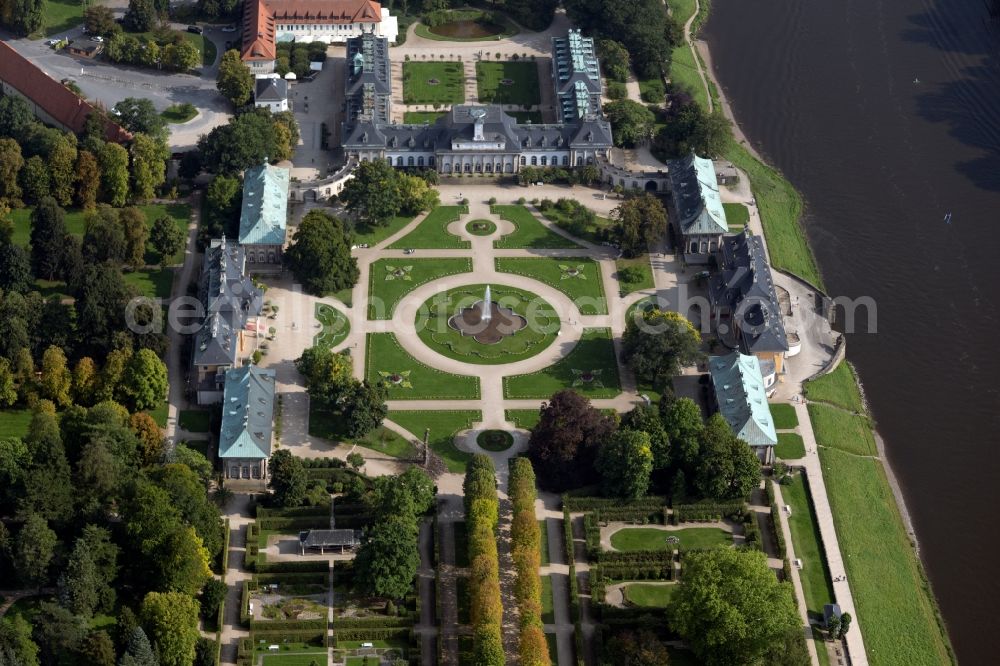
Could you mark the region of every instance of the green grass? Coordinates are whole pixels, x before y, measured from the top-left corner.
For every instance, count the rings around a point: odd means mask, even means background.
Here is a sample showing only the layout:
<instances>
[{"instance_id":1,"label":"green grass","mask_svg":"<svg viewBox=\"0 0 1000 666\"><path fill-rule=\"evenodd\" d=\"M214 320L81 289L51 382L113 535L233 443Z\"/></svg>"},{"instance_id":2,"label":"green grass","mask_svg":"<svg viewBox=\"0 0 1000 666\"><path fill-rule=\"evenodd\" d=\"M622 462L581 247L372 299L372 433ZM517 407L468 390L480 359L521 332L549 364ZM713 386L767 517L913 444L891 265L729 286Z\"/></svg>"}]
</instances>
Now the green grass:
<instances>
[{"instance_id":1,"label":"green grass","mask_svg":"<svg viewBox=\"0 0 1000 666\"><path fill-rule=\"evenodd\" d=\"M655 285L651 266L648 255L642 255L632 259L621 258L616 261L616 268L619 272L625 268L638 268L641 273L640 280L627 282L623 281L619 276L620 294L623 296L636 291L647 289L652 289Z\"/></svg>"},{"instance_id":2,"label":"green grass","mask_svg":"<svg viewBox=\"0 0 1000 666\"><path fill-rule=\"evenodd\" d=\"M504 398L534 398L547 399L556 392L565 388L571 388L589 398L612 398L620 394L620 383L617 364L609 328L585 329L579 342L567 356L545 369L529 374L504 377ZM580 372L594 372L594 381L586 382L579 376ZM535 411L535 422L539 419Z\"/></svg>"},{"instance_id":3,"label":"green grass","mask_svg":"<svg viewBox=\"0 0 1000 666\"><path fill-rule=\"evenodd\" d=\"M602 237L605 231L612 225L612 221L608 218L600 216L595 216L592 223L588 223L579 235L579 237L593 243L600 243L603 239ZM562 229L575 235L577 235L568 228L571 222L570 216L562 211L555 205L548 207L539 209L542 215L547 219L558 225Z\"/></svg>"},{"instance_id":4,"label":"green grass","mask_svg":"<svg viewBox=\"0 0 1000 666\"><path fill-rule=\"evenodd\" d=\"M26 408L19 410L6 410L0 411L0 439L13 438L23 438L28 434L29 428L32 418L32 412Z\"/></svg>"},{"instance_id":5,"label":"green grass","mask_svg":"<svg viewBox=\"0 0 1000 666\"><path fill-rule=\"evenodd\" d=\"M788 430L796 428L799 424L797 414L793 405L786 403L769 403L769 407L776 430Z\"/></svg>"},{"instance_id":6,"label":"green grass","mask_svg":"<svg viewBox=\"0 0 1000 666\"><path fill-rule=\"evenodd\" d=\"M11 242L25 247L29 246L31 230L30 217L33 208L23 208L10 211L8 218L13 228L11 238ZM85 211L78 209L71 209L66 211L65 219L66 229L69 234L82 238L85 230Z\"/></svg>"},{"instance_id":7,"label":"green grass","mask_svg":"<svg viewBox=\"0 0 1000 666\"><path fill-rule=\"evenodd\" d=\"M456 375L428 367L414 358L400 346L394 334L390 333L370 333L367 337L366 362L366 378L373 383L385 381L383 373L404 375L402 383L396 384L388 383L388 399L393 400L434 399L478 399L480 395L479 378L475 376Z\"/></svg>"},{"instance_id":8,"label":"green grass","mask_svg":"<svg viewBox=\"0 0 1000 666\"><path fill-rule=\"evenodd\" d=\"M653 608L667 608L677 585L656 585L639 583L635 583L624 587L623 590L624 597L627 602L635 606Z\"/></svg>"},{"instance_id":9,"label":"green grass","mask_svg":"<svg viewBox=\"0 0 1000 666\"><path fill-rule=\"evenodd\" d=\"M373 246L383 241L387 238L395 234L412 221L414 217L409 217L398 216L390 219L386 225L373 227L362 225L358 226L353 229L352 242L357 245L366 244Z\"/></svg>"},{"instance_id":10,"label":"green grass","mask_svg":"<svg viewBox=\"0 0 1000 666\"><path fill-rule=\"evenodd\" d=\"M457 432L470 428L473 422L482 421L482 413L477 410L408 411L393 410L389 414L388 418L412 433L417 439L422 439L426 428L430 429L429 443L432 451L442 458L449 472L463 473L466 465L472 455L455 447L454 437Z\"/></svg>"},{"instance_id":11,"label":"green grass","mask_svg":"<svg viewBox=\"0 0 1000 666\"><path fill-rule=\"evenodd\" d=\"M403 62L403 92L404 104L438 104L451 105L464 103L464 76L463 63L454 61L442 62L411 62ZM432 84L432 80L438 83Z\"/></svg>"},{"instance_id":12,"label":"green grass","mask_svg":"<svg viewBox=\"0 0 1000 666\"><path fill-rule=\"evenodd\" d=\"M408 257L401 259L379 259L370 265L368 320L391 319L396 306L404 296L423 284L445 276L472 271L471 259L466 258L426 259L417 259ZM399 271L401 275L393 275L394 271Z\"/></svg>"},{"instance_id":13,"label":"green grass","mask_svg":"<svg viewBox=\"0 0 1000 666\"><path fill-rule=\"evenodd\" d=\"M547 526L545 520L538 520L540 539L540 566L547 566L550 562Z\"/></svg>"},{"instance_id":14,"label":"green grass","mask_svg":"<svg viewBox=\"0 0 1000 666\"><path fill-rule=\"evenodd\" d=\"M732 140L723 156L748 175L762 223L772 267L790 272L808 281L822 289L824 285L813 255L800 224L800 219L803 205L801 197L791 184L776 171L755 158L742 146Z\"/></svg>"},{"instance_id":15,"label":"green grass","mask_svg":"<svg viewBox=\"0 0 1000 666\"><path fill-rule=\"evenodd\" d=\"M528 209L520 205L492 205L491 213L514 224L516 228L513 232L500 238L494 242L494 247L498 249L553 249L578 248L578 244L553 232L542 224Z\"/></svg>"},{"instance_id":16,"label":"green grass","mask_svg":"<svg viewBox=\"0 0 1000 666\"><path fill-rule=\"evenodd\" d=\"M204 433L209 432L210 428L211 415L209 411L205 410L180 410L178 418L180 428L189 432Z\"/></svg>"},{"instance_id":17,"label":"green grass","mask_svg":"<svg viewBox=\"0 0 1000 666\"><path fill-rule=\"evenodd\" d=\"M800 575L807 608L811 616L821 618L824 605L835 602L831 578L823 552L821 535L805 477L800 474L792 475L791 483L781 486L781 492L784 503L793 508L789 523L795 556L802 561L803 565Z\"/></svg>"},{"instance_id":18,"label":"green grass","mask_svg":"<svg viewBox=\"0 0 1000 666\"><path fill-rule=\"evenodd\" d=\"M511 410L505 410L505 419L510 422L514 423L517 427L529 430L533 428L540 421L540 411L537 409L533 410L527 409L513 409Z\"/></svg>"},{"instance_id":19,"label":"green grass","mask_svg":"<svg viewBox=\"0 0 1000 666\"><path fill-rule=\"evenodd\" d=\"M217 49L213 42L204 34L200 35L188 32L184 30L171 31L176 32L198 49L202 56L202 66L211 66L214 62L217 55ZM141 40L163 44L167 43L160 39L161 35L152 31L141 33L128 33Z\"/></svg>"},{"instance_id":20,"label":"green grass","mask_svg":"<svg viewBox=\"0 0 1000 666\"><path fill-rule=\"evenodd\" d=\"M447 115L447 112L442 112L434 111L430 112L422 111L406 111L404 114L404 124L433 124L439 119Z\"/></svg>"},{"instance_id":21,"label":"green grass","mask_svg":"<svg viewBox=\"0 0 1000 666\"><path fill-rule=\"evenodd\" d=\"M882 465L878 460L862 458L829 448L820 448L820 457L839 542L860 621L869 661L874 666L899 666L951 664L955 661L932 591L916 554L909 540Z\"/></svg>"},{"instance_id":22,"label":"green grass","mask_svg":"<svg viewBox=\"0 0 1000 666\"><path fill-rule=\"evenodd\" d=\"M531 292L500 285L491 285L491 298L503 306L512 308L516 314L525 317L527 324L524 328L494 344L481 344L471 336L462 334L449 326L449 319L461 310L473 306L483 298L486 284L464 286L436 294L421 307L416 319L417 335L427 346L445 356L470 363L489 364L511 363L534 356L545 349L555 341L560 327L559 317L550 304Z\"/></svg>"},{"instance_id":23,"label":"green grass","mask_svg":"<svg viewBox=\"0 0 1000 666\"><path fill-rule=\"evenodd\" d=\"M123 273L125 283L136 288L141 296L166 299L170 297L173 277L173 270L169 269L164 270L158 269L142 269L135 271Z\"/></svg>"},{"instance_id":24,"label":"green grass","mask_svg":"<svg viewBox=\"0 0 1000 666\"><path fill-rule=\"evenodd\" d=\"M322 666L327 666L327 655L320 652L310 652L312 653L294 654L273 654L263 653L262 666L309 666L314 662Z\"/></svg>"},{"instance_id":25,"label":"green grass","mask_svg":"<svg viewBox=\"0 0 1000 666\"><path fill-rule=\"evenodd\" d=\"M850 411L861 413L865 411L863 402L852 367L847 363L842 363L832 372L805 383L805 392L808 399L814 401L831 403Z\"/></svg>"},{"instance_id":26,"label":"green grass","mask_svg":"<svg viewBox=\"0 0 1000 666\"><path fill-rule=\"evenodd\" d=\"M323 303L316 303L314 307L314 315L316 319L322 326L321 332L314 337L313 345L324 345L330 348L335 347L346 339L350 331L350 323L346 315L330 305Z\"/></svg>"},{"instance_id":27,"label":"green grass","mask_svg":"<svg viewBox=\"0 0 1000 666\"><path fill-rule=\"evenodd\" d=\"M541 600L542 622L545 624L554 624L553 600L552 580L550 575L545 575L541 577Z\"/></svg>"},{"instance_id":28,"label":"green grass","mask_svg":"<svg viewBox=\"0 0 1000 666\"><path fill-rule=\"evenodd\" d=\"M537 64L533 61L506 61L498 62L480 61L476 63L477 86L480 103L510 104L522 106L527 105L537 105L541 103ZM500 82L507 80L513 82L506 85Z\"/></svg>"},{"instance_id":29,"label":"green grass","mask_svg":"<svg viewBox=\"0 0 1000 666\"><path fill-rule=\"evenodd\" d=\"M169 123L175 124L179 124L187 122L195 117L198 113L197 108L192 105L174 104L169 107L160 113L160 116Z\"/></svg>"},{"instance_id":30,"label":"green grass","mask_svg":"<svg viewBox=\"0 0 1000 666\"><path fill-rule=\"evenodd\" d=\"M682 29L684 25L696 11L696 4L695 0L671 0L670 5L671 15Z\"/></svg>"},{"instance_id":31,"label":"green grass","mask_svg":"<svg viewBox=\"0 0 1000 666\"><path fill-rule=\"evenodd\" d=\"M811 403L808 409L817 443L822 446L830 447L858 455L872 456L878 454L869 420L866 416L855 415L835 407Z\"/></svg>"},{"instance_id":32,"label":"green grass","mask_svg":"<svg viewBox=\"0 0 1000 666\"><path fill-rule=\"evenodd\" d=\"M697 549L731 546L733 542L732 535L728 532L719 528L711 527L693 527L669 531L650 528L626 528L612 534L610 540L613 547L618 551L627 552L652 550ZM667 537L675 537L681 540L678 544L671 544L667 542Z\"/></svg>"},{"instance_id":33,"label":"green grass","mask_svg":"<svg viewBox=\"0 0 1000 666\"><path fill-rule=\"evenodd\" d=\"M543 117L540 111L504 111L506 113L514 118L518 124L526 124L530 122L532 124L543 124Z\"/></svg>"},{"instance_id":34,"label":"green grass","mask_svg":"<svg viewBox=\"0 0 1000 666\"><path fill-rule=\"evenodd\" d=\"M410 233L388 246L389 249L467 249L471 247L471 243L447 231L447 226L460 219L461 214L467 214L469 209L465 206L437 206Z\"/></svg>"},{"instance_id":35,"label":"green grass","mask_svg":"<svg viewBox=\"0 0 1000 666\"><path fill-rule=\"evenodd\" d=\"M727 221L731 230L742 230L749 222L749 211L745 204L739 203L724 203L723 206Z\"/></svg>"},{"instance_id":36,"label":"green grass","mask_svg":"<svg viewBox=\"0 0 1000 666\"><path fill-rule=\"evenodd\" d=\"M167 401L162 401L155 409L147 410L145 411L149 413L160 428L165 428L168 416L168 411L169 405Z\"/></svg>"},{"instance_id":37,"label":"green grass","mask_svg":"<svg viewBox=\"0 0 1000 666\"><path fill-rule=\"evenodd\" d=\"M486 236L491 235L496 232L497 226L495 223L489 220L481 219L473 220L466 223L465 230L470 234L478 236ZM477 225L484 225L482 226L477 228Z\"/></svg>"},{"instance_id":38,"label":"green grass","mask_svg":"<svg viewBox=\"0 0 1000 666\"><path fill-rule=\"evenodd\" d=\"M776 457L785 460L793 460L805 457L805 447L802 437L796 433L778 433L778 442L775 451Z\"/></svg>"},{"instance_id":39,"label":"green grass","mask_svg":"<svg viewBox=\"0 0 1000 666\"><path fill-rule=\"evenodd\" d=\"M591 259L582 257L541 258L537 257L521 258L501 257L495 259L497 271L525 276L542 282L562 292L576 303L582 315L607 314L607 306L599 264Z\"/></svg>"},{"instance_id":40,"label":"green grass","mask_svg":"<svg viewBox=\"0 0 1000 666\"><path fill-rule=\"evenodd\" d=\"M43 22L41 31L45 37L58 36L65 36L58 34L69 30L83 23L83 13L87 5L73 0L45 0L43 11Z\"/></svg>"},{"instance_id":41,"label":"green grass","mask_svg":"<svg viewBox=\"0 0 1000 666\"><path fill-rule=\"evenodd\" d=\"M703 82L699 75L694 57L688 44L683 44L673 49L670 71L670 79L674 85L688 90L696 102L704 108L708 108L708 96Z\"/></svg>"},{"instance_id":42,"label":"green grass","mask_svg":"<svg viewBox=\"0 0 1000 666\"><path fill-rule=\"evenodd\" d=\"M342 442L348 445L356 445L371 449L385 455L398 458L411 459L415 457L417 453L416 449L410 441L397 433L382 426L377 428L363 437L357 438L347 438L343 432L343 421L338 415L321 407L315 402L310 402L309 421L309 436L317 437L336 442Z\"/></svg>"}]
</instances>

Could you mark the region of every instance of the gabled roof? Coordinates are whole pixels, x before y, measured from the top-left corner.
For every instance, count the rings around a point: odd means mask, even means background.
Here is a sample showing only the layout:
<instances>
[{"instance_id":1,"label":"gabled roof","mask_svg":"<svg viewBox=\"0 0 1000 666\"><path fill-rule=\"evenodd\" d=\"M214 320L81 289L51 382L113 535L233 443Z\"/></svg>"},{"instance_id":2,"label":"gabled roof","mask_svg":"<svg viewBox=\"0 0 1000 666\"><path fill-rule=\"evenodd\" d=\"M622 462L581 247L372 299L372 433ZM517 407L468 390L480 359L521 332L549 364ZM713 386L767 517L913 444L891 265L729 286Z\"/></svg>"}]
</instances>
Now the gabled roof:
<instances>
[{"instance_id":1,"label":"gabled roof","mask_svg":"<svg viewBox=\"0 0 1000 666\"><path fill-rule=\"evenodd\" d=\"M745 352L751 353L788 351L788 343L780 308L761 239L753 235L746 229L740 234L724 237L721 250L721 271L710 280L709 294L714 307L727 306L732 314L732 324L738 328Z\"/></svg>"},{"instance_id":2,"label":"gabled roof","mask_svg":"<svg viewBox=\"0 0 1000 666\"><path fill-rule=\"evenodd\" d=\"M777 436L767 400L766 389L757 357L734 352L725 356L713 356L709 358L709 369L719 410L736 436L752 446L773 446L777 444Z\"/></svg>"},{"instance_id":3,"label":"gabled roof","mask_svg":"<svg viewBox=\"0 0 1000 666\"><path fill-rule=\"evenodd\" d=\"M275 23L314 23L318 22L339 24L362 23L379 23L382 18L381 4L372 0L244 0L241 58L245 60L276 60Z\"/></svg>"},{"instance_id":4,"label":"gabled roof","mask_svg":"<svg viewBox=\"0 0 1000 666\"><path fill-rule=\"evenodd\" d=\"M42 110L59 124L77 134L84 132L87 116L98 111L88 101L78 96L61 83L52 78L31 62L23 57L5 42L0 41L0 79L12 87ZM132 134L105 116L104 123L106 140L118 143L132 140Z\"/></svg>"},{"instance_id":5,"label":"gabled roof","mask_svg":"<svg viewBox=\"0 0 1000 666\"><path fill-rule=\"evenodd\" d=\"M242 39L241 59L246 60L272 60L276 59L275 34L275 24L273 15L263 0L245 0L243 14Z\"/></svg>"},{"instance_id":6,"label":"gabled roof","mask_svg":"<svg viewBox=\"0 0 1000 666\"><path fill-rule=\"evenodd\" d=\"M247 170L244 174L243 196L239 232L239 242L243 245L283 245L285 241L287 206L290 170L286 168L272 166L266 163Z\"/></svg>"},{"instance_id":7,"label":"gabled roof","mask_svg":"<svg viewBox=\"0 0 1000 666\"><path fill-rule=\"evenodd\" d=\"M219 458L261 459L269 457L271 450L273 407L275 391L275 371L268 369L261 369L251 364L240 368L231 369L226 372L222 406L222 421L219 438Z\"/></svg>"},{"instance_id":8,"label":"gabled roof","mask_svg":"<svg viewBox=\"0 0 1000 666\"><path fill-rule=\"evenodd\" d=\"M669 162L668 169L673 199L679 218L678 224L683 234L723 234L728 232L728 224L720 194L713 160L698 157L692 153L687 157Z\"/></svg>"},{"instance_id":9,"label":"gabled roof","mask_svg":"<svg viewBox=\"0 0 1000 666\"><path fill-rule=\"evenodd\" d=\"M288 85L287 81L280 77L274 76L260 77L255 80L255 87L254 100L257 102L280 102L287 99L288 91Z\"/></svg>"},{"instance_id":10,"label":"gabled roof","mask_svg":"<svg viewBox=\"0 0 1000 666\"><path fill-rule=\"evenodd\" d=\"M223 239L214 239L206 250L201 279L201 299L207 315L201 329L196 333L192 361L193 366L235 366L239 343L239 332L246 324L249 318L260 315L263 302L263 293L245 273L245 252L241 246Z\"/></svg>"}]
</instances>

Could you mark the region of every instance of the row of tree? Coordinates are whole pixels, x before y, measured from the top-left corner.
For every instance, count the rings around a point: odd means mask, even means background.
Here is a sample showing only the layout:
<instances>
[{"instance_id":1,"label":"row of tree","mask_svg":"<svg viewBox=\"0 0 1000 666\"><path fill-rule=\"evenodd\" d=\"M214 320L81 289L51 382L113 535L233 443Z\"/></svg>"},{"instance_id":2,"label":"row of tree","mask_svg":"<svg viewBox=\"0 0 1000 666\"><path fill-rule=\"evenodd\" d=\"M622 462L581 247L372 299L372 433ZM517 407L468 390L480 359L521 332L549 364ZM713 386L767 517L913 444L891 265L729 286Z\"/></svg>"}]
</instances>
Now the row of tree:
<instances>
[{"instance_id":1,"label":"row of tree","mask_svg":"<svg viewBox=\"0 0 1000 666\"><path fill-rule=\"evenodd\" d=\"M747 499L762 477L759 462L750 447L735 436L725 419L717 414L704 423L699 406L689 399L662 399L659 410L641 405L619 418L607 415L590 405L589 400L571 390L557 392L542 408L540 421L532 431L528 453L544 488L561 492L601 481L606 495L637 499L652 489L672 493L675 502L696 498L721 499Z\"/></svg>"},{"instance_id":2,"label":"row of tree","mask_svg":"<svg viewBox=\"0 0 1000 666\"><path fill-rule=\"evenodd\" d=\"M83 208L92 208L100 201L119 208L130 200L143 201L153 198L165 181L168 151L164 124L149 121L147 114L133 116L129 111L137 106L125 99L120 105L126 112L121 120L126 129L136 132L128 147L104 141L104 122L99 113L91 114L82 137L44 125L36 120L29 106L20 96L0 96L0 204L12 208L37 203L49 195L62 206L77 205Z\"/></svg>"},{"instance_id":3,"label":"row of tree","mask_svg":"<svg viewBox=\"0 0 1000 666\"><path fill-rule=\"evenodd\" d=\"M470 567L469 588L470 623L473 631L473 663L482 666L501 666L506 663L502 642L502 606L500 588L496 529L498 524L499 510L494 466L490 458L483 454L477 454L468 462L463 488Z\"/></svg>"},{"instance_id":4,"label":"row of tree","mask_svg":"<svg viewBox=\"0 0 1000 666\"><path fill-rule=\"evenodd\" d=\"M541 564L541 535L538 521L535 514L535 501L537 497L535 477L530 460L523 457L512 458L509 465L508 494L512 504L511 551L515 572L514 597L519 609L519 652L521 663L527 666L550 666L551 662L542 621L542 598L539 571Z\"/></svg>"}]
</instances>

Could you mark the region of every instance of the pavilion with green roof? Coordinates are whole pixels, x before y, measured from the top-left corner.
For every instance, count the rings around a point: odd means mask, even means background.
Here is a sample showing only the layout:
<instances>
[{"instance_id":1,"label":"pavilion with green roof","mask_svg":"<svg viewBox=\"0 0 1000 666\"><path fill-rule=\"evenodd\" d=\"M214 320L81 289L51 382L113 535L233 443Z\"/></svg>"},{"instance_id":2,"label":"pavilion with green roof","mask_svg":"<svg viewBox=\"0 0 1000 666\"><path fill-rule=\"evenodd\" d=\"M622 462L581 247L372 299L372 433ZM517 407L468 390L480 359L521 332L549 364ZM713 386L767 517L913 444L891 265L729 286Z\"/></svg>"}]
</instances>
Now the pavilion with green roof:
<instances>
[{"instance_id":1,"label":"pavilion with green roof","mask_svg":"<svg viewBox=\"0 0 1000 666\"><path fill-rule=\"evenodd\" d=\"M245 249L248 266L251 270L275 270L281 267L283 248L286 240L287 206L290 178L290 169L270 165L266 163L245 170L238 242Z\"/></svg>"},{"instance_id":2,"label":"pavilion with green roof","mask_svg":"<svg viewBox=\"0 0 1000 666\"><path fill-rule=\"evenodd\" d=\"M251 364L226 371L222 405L222 417L219 437L218 452L227 479L255 480L263 483L267 477L267 462L272 449L273 415L275 392L275 371Z\"/></svg>"},{"instance_id":3,"label":"pavilion with green roof","mask_svg":"<svg viewBox=\"0 0 1000 666\"><path fill-rule=\"evenodd\" d=\"M763 464L772 464L774 460L774 448L777 443L777 435L768 403L766 389L759 362L756 356L742 354L738 351L724 356L710 356L709 361L709 371L714 391L715 406L725 419L736 436L749 444Z\"/></svg>"}]
</instances>

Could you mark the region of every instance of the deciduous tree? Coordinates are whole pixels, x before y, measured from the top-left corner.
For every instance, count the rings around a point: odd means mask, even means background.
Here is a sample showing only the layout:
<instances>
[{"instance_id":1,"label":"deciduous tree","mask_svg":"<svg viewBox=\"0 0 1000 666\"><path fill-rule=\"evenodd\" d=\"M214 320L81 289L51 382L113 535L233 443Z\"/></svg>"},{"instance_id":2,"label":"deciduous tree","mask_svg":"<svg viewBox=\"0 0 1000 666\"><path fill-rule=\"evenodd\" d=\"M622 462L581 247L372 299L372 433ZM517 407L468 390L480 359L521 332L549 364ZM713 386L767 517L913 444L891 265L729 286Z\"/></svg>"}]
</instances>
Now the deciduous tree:
<instances>
[{"instance_id":1,"label":"deciduous tree","mask_svg":"<svg viewBox=\"0 0 1000 666\"><path fill-rule=\"evenodd\" d=\"M347 181L340 197L350 211L356 215L363 222L371 226L379 226L387 224L389 220L400 212L403 203L396 171L384 160L375 160L361 163L355 171L354 178Z\"/></svg>"},{"instance_id":2,"label":"deciduous tree","mask_svg":"<svg viewBox=\"0 0 1000 666\"><path fill-rule=\"evenodd\" d=\"M627 99L623 99L607 103L604 109L607 117L612 126L613 139L616 146L630 148L640 145L651 139L656 118L653 112L640 103Z\"/></svg>"},{"instance_id":3,"label":"deciduous tree","mask_svg":"<svg viewBox=\"0 0 1000 666\"><path fill-rule=\"evenodd\" d=\"M31 259L32 269L35 275L50 280L54 279L58 273L64 252L67 233L63 211L52 197L47 197L41 200L31 215Z\"/></svg>"},{"instance_id":4,"label":"deciduous tree","mask_svg":"<svg viewBox=\"0 0 1000 666\"><path fill-rule=\"evenodd\" d=\"M220 61L217 77L217 85L219 92L231 102L235 107L240 108L249 102L253 93L254 78L249 68L242 60L238 50L232 49L225 52Z\"/></svg>"},{"instance_id":5,"label":"deciduous tree","mask_svg":"<svg viewBox=\"0 0 1000 666\"><path fill-rule=\"evenodd\" d=\"M108 142L102 146L98 155L98 159L101 175L101 198L114 207L120 207L124 205L128 197L129 187L128 153L125 148L117 144Z\"/></svg>"},{"instance_id":6,"label":"deciduous tree","mask_svg":"<svg viewBox=\"0 0 1000 666\"><path fill-rule=\"evenodd\" d=\"M195 655L195 645L200 634L198 627L198 604L194 599L185 594L174 592L149 592L143 600L140 614L144 626L148 629L153 643L158 647L160 666L188 666L193 662Z\"/></svg>"},{"instance_id":7,"label":"deciduous tree","mask_svg":"<svg viewBox=\"0 0 1000 666\"><path fill-rule=\"evenodd\" d=\"M400 600L411 591L419 562L417 535L412 521L400 516L390 516L372 525L368 535L358 552L355 561L355 570L357 581L371 594Z\"/></svg>"},{"instance_id":8,"label":"deciduous tree","mask_svg":"<svg viewBox=\"0 0 1000 666\"><path fill-rule=\"evenodd\" d=\"M165 267L177 253L183 249L185 238L185 234L174 222L169 216L160 216L154 221L150 236L150 242L160 257L161 266Z\"/></svg>"},{"instance_id":9,"label":"deciduous tree","mask_svg":"<svg viewBox=\"0 0 1000 666\"><path fill-rule=\"evenodd\" d=\"M49 527L44 517L34 513L29 513L26 518L15 543L14 558L14 564L19 575L26 584L40 586L48 579L48 568L53 556L57 541L56 534Z\"/></svg>"},{"instance_id":10,"label":"deciduous tree","mask_svg":"<svg viewBox=\"0 0 1000 666\"><path fill-rule=\"evenodd\" d=\"M11 407L17 402L18 394L14 374L9 362L6 358L0 358L0 407Z\"/></svg>"},{"instance_id":11,"label":"deciduous tree","mask_svg":"<svg viewBox=\"0 0 1000 666\"><path fill-rule=\"evenodd\" d=\"M22 190L19 184L18 176L24 166L24 161L20 145L13 138L0 138L0 202L11 207L21 206ZM0 99L0 105L13 97L5 96ZM1 114L0 116L0 123L4 122Z\"/></svg>"},{"instance_id":12,"label":"deciduous tree","mask_svg":"<svg viewBox=\"0 0 1000 666\"><path fill-rule=\"evenodd\" d=\"M700 351L701 336L688 319L673 311L652 308L642 313L640 320L630 318L626 323L626 330L623 336L623 358L640 380L649 382L656 387L664 387L686 365L694 364L703 357Z\"/></svg>"},{"instance_id":13,"label":"deciduous tree","mask_svg":"<svg viewBox=\"0 0 1000 666\"><path fill-rule=\"evenodd\" d=\"M273 492L274 501L280 506L289 507L301 505L307 490L307 478L304 466L300 460L296 458L286 449L280 449L271 454L268 468L270 476L268 486Z\"/></svg>"},{"instance_id":14,"label":"deciduous tree","mask_svg":"<svg viewBox=\"0 0 1000 666\"><path fill-rule=\"evenodd\" d=\"M72 374L68 368L66 356L62 349L56 346L51 346L43 353L42 366L42 377L39 386L43 397L50 400L60 407L66 407L72 403L71 391L72 383Z\"/></svg>"},{"instance_id":15,"label":"deciduous tree","mask_svg":"<svg viewBox=\"0 0 1000 666\"><path fill-rule=\"evenodd\" d=\"M88 210L95 207L101 180L101 175L97 159L94 154L86 150L80 150L77 157L75 178L77 184L75 201L80 207Z\"/></svg>"},{"instance_id":16,"label":"deciduous tree","mask_svg":"<svg viewBox=\"0 0 1000 666\"><path fill-rule=\"evenodd\" d=\"M145 263L145 251L149 233L145 215L140 208L129 206L120 211L118 217L122 230L124 241L124 258L125 263L135 269L142 267Z\"/></svg>"},{"instance_id":17,"label":"deciduous tree","mask_svg":"<svg viewBox=\"0 0 1000 666\"><path fill-rule=\"evenodd\" d=\"M54 146L47 156L47 161L50 177L51 194L61 206L70 206L73 201L75 178L75 164L78 156L76 145L64 135Z\"/></svg>"},{"instance_id":18,"label":"deciduous tree","mask_svg":"<svg viewBox=\"0 0 1000 666\"><path fill-rule=\"evenodd\" d=\"M603 488L606 495L617 496L627 499L634 499L644 496L648 489L653 468L653 456L648 435L643 432L625 429L620 429L609 438L602 446L597 457L597 468L602 477Z\"/></svg>"},{"instance_id":19,"label":"deciduous tree","mask_svg":"<svg viewBox=\"0 0 1000 666\"><path fill-rule=\"evenodd\" d=\"M707 422L702 432L700 446L700 458L696 464L695 485L699 492L704 496L717 499L748 499L752 490L759 485L761 474L759 461L747 443L737 438L723 416L717 412Z\"/></svg>"},{"instance_id":20,"label":"deciduous tree","mask_svg":"<svg viewBox=\"0 0 1000 666\"><path fill-rule=\"evenodd\" d=\"M623 631L614 635L605 645L606 659L620 666L668 666L670 662L667 647L652 631L643 630L638 632L630 631Z\"/></svg>"},{"instance_id":21,"label":"deciduous tree","mask_svg":"<svg viewBox=\"0 0 1000 666\"><path fill-rule=\"evenodd\" d=\"M151 349L140 349L132 355L126 368L121 389L135 410L142 410L154 408L165 400L168 386L166 364Z\"/></svg>"},{"instance_id":22,"label":"deciduous tree","mask_svg":"<svg viewBox=\"0 0 1000 666\"><path fill-rule=\"evenodd\" d=\"M113 108L116 113L119 124L131 132L143 134L150 138L165 138L167 133L167 123L156 110L151 100L143 98L128 97L117 103Z\"/></svg>"},{"instance_id":23,"label":"deciduous tree","mask_svg":"<svg viewBox=\"0 0 1000 666\"><path fill-rule=\"evenodd\" d=\"M24 248L10 241L0 238L0 291L26 293L32 288L33 282L31 272L30 256Z\"/></svg>"},{"instance_id":24,"label":"deciduous tree","mask_svg":"<svg viewBox=\"0 0 1000 666\"><path fill-rule=\"evenodd\" d=\"M352 286L357 282L360 272L355 258L351 256L347 233L343 224L340 220L320 210L311 210L303 219L285 256L295 277L309 293L317 295L338 291Z\"/></svg>"},{"instance_id":25,"label":"deciduous tree","mask_svg":"<svg viewBox=\"0 0 1000 666\"><path fill-rule=\"evenodd\" d=\"M635 257L653 247L666 233L668 220L666 211L659 199L649 194L645 194L626 200L612 211L613 224L610 235L620 246L625 257Z\"/></svg>"},{"instance_id":26,"label":"deciduous tree","mask_svg":"<svg viewBox=\"0 0 1000 666\"><path fill-rule=\"evenodd\" d=\"M162 137L158 138L141 133L137 133L134 137L130 150L131 156L131 171L133 195L136 200L149 200L155 196L156 189L162 185L165 180L166 170L166 159L170 156L165 141Z\"/></svg>"}]
</instances>

